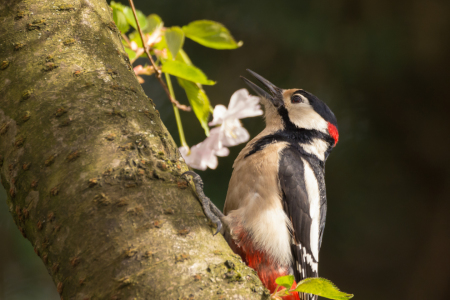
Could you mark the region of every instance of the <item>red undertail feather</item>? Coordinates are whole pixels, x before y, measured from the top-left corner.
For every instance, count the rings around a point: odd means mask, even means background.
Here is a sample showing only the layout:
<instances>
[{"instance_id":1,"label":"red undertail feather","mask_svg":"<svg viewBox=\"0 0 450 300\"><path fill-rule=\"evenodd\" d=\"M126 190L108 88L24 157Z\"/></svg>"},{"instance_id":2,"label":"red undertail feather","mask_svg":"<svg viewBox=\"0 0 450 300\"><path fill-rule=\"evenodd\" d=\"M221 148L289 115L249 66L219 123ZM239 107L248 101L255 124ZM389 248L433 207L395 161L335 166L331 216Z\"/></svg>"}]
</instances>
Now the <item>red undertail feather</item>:
<instances>
[{"instance_id":1,"label":"red undertail feather","mask_svg":"<svg viewBox=\"0 0 450 300\"><path fill-rule=\"evenodd\" d=\"M269 289L272 294L275 290L277 285L275 282L276 278L289 274L289 266L281 266L275 262L273 260L270 256L259 250L256 250L248 234L242 230L234 230L234 233L239 237L235 240L230 238L228 242L231 248L236 254L240 255L242 259L247 265L255 270L265 287ZM291 296L287 296L283 297L283 300L301 300L297 292L296 292Z\"/></svg>"},{"instance_id":2,"label":"red undertail feather","mask_svg":"<svg viewBox=\"0 0 450 300\"><path fill-rule=\"evenodd\" d=\"M328 131L331 136L334 140L335 141L335 145L336 145L339 139L339 134L337 129L336 126L328 122Z\"/></svg>"}]
</instances>

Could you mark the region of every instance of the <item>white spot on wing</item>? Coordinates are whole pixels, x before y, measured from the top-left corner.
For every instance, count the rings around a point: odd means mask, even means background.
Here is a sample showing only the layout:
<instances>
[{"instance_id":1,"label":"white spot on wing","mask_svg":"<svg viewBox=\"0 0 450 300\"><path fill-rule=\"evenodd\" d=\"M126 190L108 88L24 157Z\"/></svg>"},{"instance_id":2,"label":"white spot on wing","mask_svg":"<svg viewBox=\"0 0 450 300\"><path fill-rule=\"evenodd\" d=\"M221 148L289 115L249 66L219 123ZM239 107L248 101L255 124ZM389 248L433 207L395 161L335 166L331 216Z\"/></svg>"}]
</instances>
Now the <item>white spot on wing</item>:
<instances>
[{"instance_id":1,"label":"white spot on wing","mask_svg":"<svg viewBox=\"0 0 450 300\"><path fill-rule=\"evenodd\" d=\"M308 198L310 206L310 211L309 213L312 219L311 229L310 236L310 245L312 253L314 257L317 262L319 261L318 257L319 249L319 236L320 214L320 195L319 186L316 178L314 172L308 162L302 158L304 166L304 172L305 184L308 195Z\"/></svg>"},{"instance_id":2,"label":"white spot on wing","mask_svg":"<svg viewBox=\"0 0 450 300\"><path fill-rule=\"evenodd\" d=\"M318 271L318 263L314 261L312 256L310 255L312 254L307 253L305 248L303 248L303 256L306 261L306 263L310 265L312 270L317 273Z\"/></svg>"}]
</instances>

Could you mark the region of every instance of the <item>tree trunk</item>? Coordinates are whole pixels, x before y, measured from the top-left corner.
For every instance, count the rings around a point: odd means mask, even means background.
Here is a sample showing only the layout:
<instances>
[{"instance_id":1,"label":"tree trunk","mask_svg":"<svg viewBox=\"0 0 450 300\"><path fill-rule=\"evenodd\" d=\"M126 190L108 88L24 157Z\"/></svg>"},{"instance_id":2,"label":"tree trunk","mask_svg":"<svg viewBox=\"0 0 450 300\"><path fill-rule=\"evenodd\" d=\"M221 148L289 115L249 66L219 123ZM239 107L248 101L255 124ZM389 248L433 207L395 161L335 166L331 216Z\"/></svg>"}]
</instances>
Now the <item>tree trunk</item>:
<instances>
[{"instance_id":1,"label":"tree trunk","mask_svg":"<svg viewBox=\"0 0 450 300\"><path fill-rule=\"evenodd\" d=\"M214 237L191 184L179 177L187 168L173 140L162 123L151 99L147 97L136 79L112 19L111 11L104 0L50 1L36 0L1 0L0 5L0 147L1 181L8 193L8 206L20 231L29 240L49 271L62 298L67 299L261 299L267 296L257 276L233 254L220 234Z\"/></svg>"}]
</instances>

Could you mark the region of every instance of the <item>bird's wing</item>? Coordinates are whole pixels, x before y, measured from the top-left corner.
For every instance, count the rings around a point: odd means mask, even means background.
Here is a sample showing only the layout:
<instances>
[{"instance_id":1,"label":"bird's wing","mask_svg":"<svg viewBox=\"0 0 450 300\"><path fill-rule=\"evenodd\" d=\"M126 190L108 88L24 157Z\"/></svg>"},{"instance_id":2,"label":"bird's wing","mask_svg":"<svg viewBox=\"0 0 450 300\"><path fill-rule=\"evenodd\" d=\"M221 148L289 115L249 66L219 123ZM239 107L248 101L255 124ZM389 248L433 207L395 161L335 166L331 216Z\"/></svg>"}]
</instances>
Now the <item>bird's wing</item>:
<instances>
[{"instance_id":1,"label":"bird's wing","mask_svg":"<svg viewBox=\"0 0 450 300\"><path fill-rule=\"evenodd\" d=\"M280 154L278 173L283 200L283 204L285 212L292 223L292 236L291 249L293 257L292 269L296 280L298 282L305 278L318 276L317 268L318 264L313 254L312 247L318 247L319 242L318 238L311 240L311 229L313 226L313 222L318 222L318 220L313 220L313 216L311 216L311 204L308 198L307 189L305 179L305 167L301 153L292 147L286 147ZM317 245L312 244L317 242Z\"/></svg>"},{"instance_id":2,"label":"bird's wing","mask_svg":"<svg viewBox=\"0 0 450 300\"><path fill-rule=\"evenodd\" d=\"M323 234L325 226L326 217L327 211L327 201L326 197L321 197L324 199L321 199L320 216L320 226L319 251L320 249L322 244Z\"/></svg>"}]
</instances>

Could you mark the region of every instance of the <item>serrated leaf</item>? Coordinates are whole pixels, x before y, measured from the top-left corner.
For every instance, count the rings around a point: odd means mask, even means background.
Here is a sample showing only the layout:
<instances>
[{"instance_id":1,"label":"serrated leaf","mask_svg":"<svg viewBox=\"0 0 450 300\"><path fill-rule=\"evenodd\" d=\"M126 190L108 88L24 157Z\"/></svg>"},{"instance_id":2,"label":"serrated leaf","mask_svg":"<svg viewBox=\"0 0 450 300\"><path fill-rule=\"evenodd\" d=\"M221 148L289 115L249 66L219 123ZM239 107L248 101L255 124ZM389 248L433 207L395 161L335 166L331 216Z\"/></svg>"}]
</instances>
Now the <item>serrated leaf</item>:
<instances>
[{"instance_id":1,"label":"serrated leaf","mask_svg":"<svg viewBox=\"0 0 450 300\"><path fill-rule=\"evenodd\" d=\"M201 84L206 85L213 85L216 83L213 81L208 79L206 75L202 71L196 67L191 65L188 65L179 61L167 60L163 62L162 67L162 71L174 76Z\"/></svg>"},{"instance_id":2,"label":"serrated leaf","mask_svg":"<svg viewBox=\"0 0 450 300\"><path fill-rule=\"evenodd\" d=\"M127 6L124 6L122 11L123 11L124 14L129 25L130 25L135 29L137 29L137 27L133 12L131 8ZM143 28L147 26L147 21L146 17L141 11L137 10L136 11L137 18L142 29Z\"/></svg>"},{"instance_id":3,"label":"serrated leaf","mask_svg":"<svg viewBox=\"0 0 450 300\"><path fill-rule=\"evenodd\" d=\"M244 43L241 42L237 43L232 36L226 27L221 24L220 23L208 20L199 20L190 23L184 27L183 25L183 30L186 36L187 37L204 46L216 49L235 49L239 47Z\"/></svg>"},{"instance_id":4,"label":"serrated leaf","mask_svg":"<svg viewBox=\"0 0 450 300\"><path fill-rule=\"evenodd\" d=\"M277 284L284 287L289 290L292 286L294 283L295 279L293 275L288 275L279 277L275 280L276 284Z\"/></svg>"},{"instance_id":5,"label":"serrated leaf","mask_svg":"<svg viewBox=\"0 0 450 300\"><path fill-rule=\"evenodd\" d=\"M205 131L205 135L209 137L209 128L208 124L209 114L210 113L209 109L210 103L208 98L206 94L202 88L197 84L193 82L179 78L178 77L178 82L180 86L184 89L191 106L202 127Z\"/></svg>"},{"instance_id":6,"label":"serrated leaf","mask_svg":"<svg viewBox=\"0 0 450 300\"><path fill-rule=\"evenodd\" d=\"M300 282L297 286L294 291L302 293L308 293L321 296L325 298L339 300L345 300L350 299L355 295L345 293L340 291L332 282L326 279L322 278L306 278Z\"/></svg>"},{"instance_id":7,"label":"serrated leaf","mask_svg":"<svg viewBox=\"0 0 450 300\"><path fill-rule=\"evenodd\" d=\"M151 14L146 18L147 22L147 24L145 27L141 27L144 34L145 33L152 33L156 28L161 27L163 26L163 22L161 18L159 16L155 14Z\"/></svg>"},{"instance_id":8,"label":"serrated leaf","mask_svg":"<svg viewBox=\"0 0 450 300\"><path fill-rule=\"evenodd\" d=\"M120 31L122 33L126 33L129 29L130 27L123 12L118 9L114 8L113 9L113 19L117 27Z\"/></svg>"},{"instance_id":9,"label":"serrated leaf","mask_svg":"<svg viewBox=\"0 0 450 300\"><path fill-rule=\"evenodd\" d=\"M175 58L182 47L184 42L184 34L183 30L179 27L177 25L165 30L165 37L169 52L171 53L173 58Z\"/></svg>"}]
</instances>

